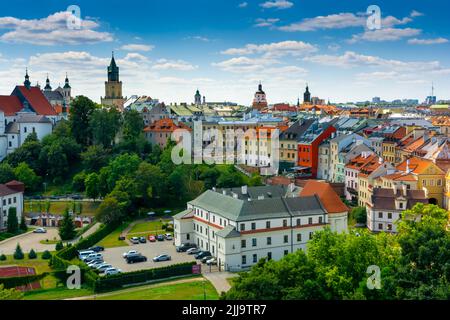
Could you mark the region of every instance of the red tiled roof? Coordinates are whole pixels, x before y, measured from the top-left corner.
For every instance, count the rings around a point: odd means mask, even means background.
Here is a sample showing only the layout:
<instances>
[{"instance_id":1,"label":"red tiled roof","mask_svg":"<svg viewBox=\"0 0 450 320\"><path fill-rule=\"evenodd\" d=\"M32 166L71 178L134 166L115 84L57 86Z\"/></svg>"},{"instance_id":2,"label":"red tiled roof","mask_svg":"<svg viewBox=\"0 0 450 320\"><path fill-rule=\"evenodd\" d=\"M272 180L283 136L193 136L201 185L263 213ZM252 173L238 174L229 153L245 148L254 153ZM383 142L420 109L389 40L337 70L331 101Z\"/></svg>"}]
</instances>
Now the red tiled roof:
<instances>
[{"instance_id":1,"label":"red tiled roof","mask_svg":"<svg viewBox=\"0 0 450 320\"><path fill-rule=\"evenodd\" d=\"M0 196L5 196L17 193L23 192L25 188L24 184L20 182L16 181L13 180L5 184L0 184Z\"/></svg>"},{"instance_id":2,"label":"red tiled roof","mask_svg":"<svg viewBox=\"0 0 450 320\"><path fill-rule=\"evenodd\" d=\"M185 129L189 131L193 130L180 121L177 125L173 120L174 119L166 118L165 119L161 119L155 122L144 129L145 132L172 132L176 130L177 129Z\"/></svg>"},{"instance_id":3,"label":"red tiled roof","mask_svg":"<svg viewBox=\"0 0 450 320\"><path fill-rule=\"evenodd\" d=\"M18 97L14 96L6 96L2 95L1 97L0 95L0 110L4 112L5 116L13 116L22 109L22 105Z\"/></svg>"},{"instance_id":4,"label":"red tiled roof","mask_svg":"<svg viewBox=\"0 0 450 320\"><path fill-rule=\"evenodd\" d=\"M337 213L348 212L349 208L345 205L329 183L313 180L309 180L304 187L300 193L300 197L305 196L309 196L316 195L319 197L322 204L324 206L328 213Z\"/></svg>"},{"instance_id":5,"label":"red tiled roof","mask_svg":"<svg viewBox=\"0 0 450 320\"><path fill-rule=\"evenodd\" d=\"M42 92L39 87L31 87L28 89L24 86L17 86L17 88L20 92L26 99L37 114L42 115L57 115L56 111L53 108Z\"/></svg>"}]
</instances>

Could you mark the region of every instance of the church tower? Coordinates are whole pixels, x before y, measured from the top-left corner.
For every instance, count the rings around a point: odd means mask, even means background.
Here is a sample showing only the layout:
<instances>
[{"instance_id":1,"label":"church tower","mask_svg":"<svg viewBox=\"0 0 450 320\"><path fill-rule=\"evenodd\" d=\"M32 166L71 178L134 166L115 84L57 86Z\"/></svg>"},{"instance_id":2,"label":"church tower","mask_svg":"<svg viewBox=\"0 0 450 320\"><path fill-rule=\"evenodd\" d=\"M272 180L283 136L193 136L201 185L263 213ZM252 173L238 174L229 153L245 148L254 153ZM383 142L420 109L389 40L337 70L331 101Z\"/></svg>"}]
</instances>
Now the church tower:
<instances>
[{"instance_id":1,"label":"church tower","mask_svg":"<svg viewBox=\"0 0 450 320\"><path fill-rule=\"evenodd\" d=\"M253 102L253 105L252 105L254 109L261 110L267 108L268 104L266 99L266 95L264 91L263 90L261 82L260 84L259 82L258 89L255 94Z\"/></svg>"},{"instance_id":2,"label":"church tower","mask_svg":"<svg viewBox=\"0 0 450 320\"><path fill-rule=\"evenodd\" d=\"M197 89L196 93L194 97L195 101L195 105L199 106L200 105L202 104L202 100L201 102L202 98L201 95L198 89Z\"/></svg>"},{"instance_id":3,"label":"church tower","mask_svg":"<svg viewBox=\"0 0 450 320\"><path fill-rule=\"evenodd\" d=\"M50 81L47 73L46 86L44 87L44 91L48 91L46 92L52 91L52 86L51 88Z\"/></svg>"},{"instance_id":4,"label":"church tower","mask_svg":"<svg viewBox=\"0 0 450 320\"><path fill-rule=\"evenodd\" d=\"M304 93L304 103L306 104L310 104L311 102L311 92L310 94L308 85L306 85L306 89Z\"/></svg>"},{"instance_id":5,"label":"church tower","mask_svg":"<svg viewBox=\"0 0 450 320\"><path fill-rule=\"evenodd\" d=\"M118 108L121 112L123 109L125 100L122 94L122 83L119 78L119 68L115 61L114 54L113 52L112 57L110 64L107 69L107 74L108 80L105 84L105 97L101 97L101 104L105 106Z\"/></svg>"},{"instance_id":6,"label":"church tower","mask_svg":"<svg viewBox=\"0 0 450 320\"><path fill-rule=\"evenodd\" d=\"M71 85L70 87L68 76L66 72L65 84L63 88L63 94L65 105L70 105L71 95Z\"/></svg>"},{"instance_id":7,"label":"church tower","mask_svg":"<svg viewBox=\"0 0 450 320\"><path fill-rule=\"evenodd\" d=\"M25 77L24 86L28 89L32 88L31 87L31 83L29 79L28 71L26 68L26 73Z\"/></svg>"}]
</instances>

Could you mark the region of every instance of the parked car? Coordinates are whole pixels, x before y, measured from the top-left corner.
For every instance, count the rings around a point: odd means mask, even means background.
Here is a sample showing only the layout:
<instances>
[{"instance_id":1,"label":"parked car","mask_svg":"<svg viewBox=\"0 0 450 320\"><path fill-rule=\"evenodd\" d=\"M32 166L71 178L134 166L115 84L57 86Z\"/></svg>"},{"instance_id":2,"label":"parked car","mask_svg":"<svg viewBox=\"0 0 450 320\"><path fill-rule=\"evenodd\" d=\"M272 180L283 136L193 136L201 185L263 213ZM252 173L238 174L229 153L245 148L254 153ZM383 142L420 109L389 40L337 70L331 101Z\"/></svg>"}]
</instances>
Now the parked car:
<instances>
[{"instance_id":1,"label":"parked car","mask_svg":"<svg viewBox=\"0 0 450 320\"><path fill-rule=\"evenodd\" d=\"M93 253L85 257L83 257L82 261L86 263L88 263L95 260L103 259L103 258L102 254L98 253Z\"/></svg>"},{"instance_id":2,"label":"parked car","mask_svg":"<svg viewBox=\"0 0 450 320\"><path fill-rule=\"evenodd\" d=\"M103 259L99 260L97 260L91 261L89 264L88 262L88 267L92 268L96 268L100 265L104 263Z\"/></svg>"},{"instance_id":3,"label":"parked car","mask_svg":"<svg viewBox=\"0 0 450 320\"><path fill-rule=\"evenodd\" d=\"M208 251L202 251L200 252L196 254L195 254L194 258L195 256L195 259L201 259L207 256L211 256L211 253Z\"/></svg>"},{"instance_id":4,"label":"parked car","mask_svg":"<svg viewBox=\"0 0 450 320\"><path fill-rule=\"evenodd\" d=\"M166 233L164 236L166 240L172 240L173 238L171 234L170 233Z\"/></svg>"},{"instance_id":5,"label":"parked car","mask_svg":"<svg viewBox=\"0 0 450 320\"><path fill-rule=\"evenodd\" d=\"M113 267L111 266L113 265L105 263L100 265L96 268L100 273L102 273L106 270Z\"/></svg>"},{"instance_id":6,"label":"parked car","mask_svg":"<svg viewBox=\"0 0 450 320\"><path fill-rule=\"evenodd\" d=\"M171 260L171 256L166 254L162 254L162 255L157 256L153 258L153 260L154 262L165 261Z\"/></svg>"},{"instance_id":7,"label":"parked car","mask_svg":"<svg viewBox=\"0 0 450 320\"><path fill-rule=\"evenodd\" d=\"M34 230L33 229L33 233L47 233L47 230L44 228L38 228Z\"/></svg>"},{"instance_id":8,"label":"parked car","mask_svg":"<svg viewBox=\"0 0 450 320\"><path fill-rule=\"evenodd\" d=\"M212 258L206 261L207 266L208 265L217 265L217 261L216 258Z\"/></svg>"},{"instance_id":9,"label":"parked car","mask_svg":"<svg viewBox=\"0 0 450 320\"><path fill-rule=\"evenodd\" d=\"M209 260L213 258L212 256L207 256L201 259L202 264L203 263L205 263Z\"/></svg>"},{"instance_id":10,"label":"parked car","mask_svg":"<svg viewBox=\"0 0 450 320\"><path fill-rule=\"evenodd\" d=\"M104 247L100 246L95 246L88 249L91 250L95 252L99 252L104 251Z\"/></svg>"},{"instance_id":11,"label":"parked car","mask_svg":"<svg viewBox=\"0 0 450 320\"><path fill-rule=\"evenodd\" d=\"M122 272L121 270L113 267L114 268L109 268L104 271L104 274L107 275L113 275L118 274Z\"/></svg>"},{"instance_id":12,"label":"parked car","mask_svg":"<svg viewBox=\"0 0 450 320\"><path fill-rule=\"evenodd\" d=\"M157 235L156 239L159 241L164 241L164 236L162 235Z\"/></svg>"},{"instance_id":13,"label":"parked car","mask_svg":"<svg viewBox=\"0 0 450 320\"><path fill-rule=\"evenodd\" d=\"M176 251L179 252L185 252L190 249L192 248L196 248L198 246L192 243L182 243L181 245L176 247Z\"/></svg>"},{"instance_id":14,"label":"parked car","mask_svg":"<svg viewBox=\"0 0 450 320\"><path fill-rule=\"evenodd\" d=\"M94 251L90 250L82 250L84 251L79 251L78 254L79 259L81 260L91 254L95 253Z\"/></svg>"},{"instance_id":15,"label":"parked car","mask_svg":"<svg viewBox=\"0 0 450 320\"><path fill-rule=\"evenodd\" d=\"M139 238L137 237L133 237L131 238L130 239L131 243L135 244L139 244L140 242L139 243Z\"/></svg>"},{"instance_id":16,"label":"parked car","mask_svg":"<svg viewBox=\"0 0 450 320\"><path fill-rule=\"evenodd\" d=\"M201 250L197 248L191 248L189 249L185 252L189 255L197 254L201 252Z\"/></svg>"},{"instance_id":17,"label":"parked car","mask_svg":"<svg viewBox=\"0 0 450 320\"><path fill-rule=\"evenodd\" d=\"M139 237L139 242L142 243L146 243L147 242L145 237Z\"/></svg>"},{"instance_id":18,"label":"parked car","mask_svg":"<svg viewBox=\"0 0 450 320\"><path fill-rule=\"evenodd\" d=\"M138 251L134 250L129 250L129 251L122 254L123 258L127 258L127 256L137 254L139 254Z\"/></svg>"},{"instance_id":19,"label":"parked car","mask_svg":"<svg viewBox=\"0 0 450 320\"><path fill-rule=\"evenodd\" d=\"M83 199L83 197L81 195L75 194L71 196L72 199L77 200Z\"/></svg>"},{"instance_id":20,"label":"parked car","mask_svg":"<svg viewBox=\"0 0 450 320\"><path fill-rule=\"evenodd\" d=\"M132 264L138 262L146 262L148 258L140 254L136 254L134 255L128 255L126 259L128 264Z\"/></svg>"},{"instance_id":21,"label":"parked car","mask_svg":"<svg viewBox=\"0 0 450 320\"><path fill-rule=\"evenodd\" d=\"M153 235L149 235L148 238L150 242L155 242L156 241L156 237Z\"/></svg>"}]
</instances>

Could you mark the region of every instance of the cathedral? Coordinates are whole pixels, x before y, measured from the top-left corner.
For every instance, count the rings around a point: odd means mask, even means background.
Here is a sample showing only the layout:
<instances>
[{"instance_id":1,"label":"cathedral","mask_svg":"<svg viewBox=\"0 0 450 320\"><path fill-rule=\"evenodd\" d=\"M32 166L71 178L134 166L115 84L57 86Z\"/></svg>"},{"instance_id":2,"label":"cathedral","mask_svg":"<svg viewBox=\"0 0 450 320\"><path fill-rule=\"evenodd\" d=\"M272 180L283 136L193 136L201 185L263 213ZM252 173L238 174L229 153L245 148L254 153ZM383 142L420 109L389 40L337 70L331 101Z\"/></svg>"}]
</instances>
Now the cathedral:
<instances>
[{"instance_id":1,"label":"cathedral","mask_svg":"<svg viewBox=\"0 0 450 320\"><path fill-rule=\"evenodd\" d=\"M122 94L122 83L119 79L119 68L116 63L114 58L114 54L113 52L110 64L107 69L107 74L108 80L105 84L105 97L101 97L101 105L109 107L116 107L122 112L124 108L125 99Z\"/></svg>"},{"instance_id":2,"label":"cathedral","mask_svg":"<svg viewBox=\"0 0 450 320\"><path fill-rule=\"evenodd\" d=\"M66 73L65 83L63 87L59 86L54 90L52 89L48 75L47 74L46 84L42 92L43 94L54 109L59 113L67 113L72 99L71 94L71 87L69 83L68 75Z\"/></svg>"}]
</instances>

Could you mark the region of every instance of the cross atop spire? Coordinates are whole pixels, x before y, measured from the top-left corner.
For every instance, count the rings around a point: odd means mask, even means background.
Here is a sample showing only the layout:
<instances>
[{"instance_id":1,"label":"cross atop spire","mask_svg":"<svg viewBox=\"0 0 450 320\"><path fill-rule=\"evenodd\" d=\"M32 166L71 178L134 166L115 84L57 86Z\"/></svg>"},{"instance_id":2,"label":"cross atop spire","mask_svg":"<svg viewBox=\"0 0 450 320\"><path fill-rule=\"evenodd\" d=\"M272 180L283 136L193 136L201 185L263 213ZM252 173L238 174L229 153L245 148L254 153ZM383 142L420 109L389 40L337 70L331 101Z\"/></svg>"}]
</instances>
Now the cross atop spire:
<instances>
[{"instance_id":1,"label":"cross atop spire","mask_svg":"<svg viewBox=\"0 0 450 320\"><path fill-rule=\"evenodd\" d=\"M32 88L31 87L31 83L29 79L28 70L26 67L26 73L25 77L24 86L28 89Z\"/></svg>"}]
</instances>

